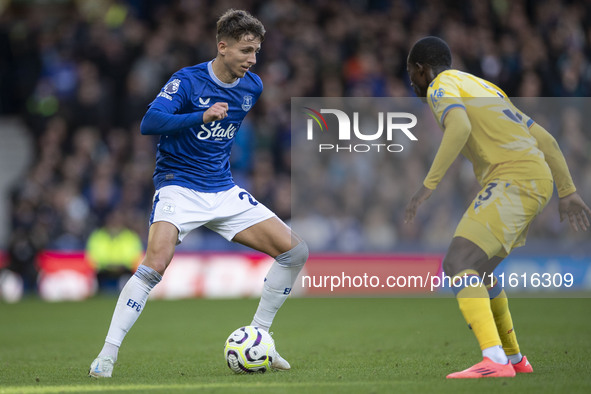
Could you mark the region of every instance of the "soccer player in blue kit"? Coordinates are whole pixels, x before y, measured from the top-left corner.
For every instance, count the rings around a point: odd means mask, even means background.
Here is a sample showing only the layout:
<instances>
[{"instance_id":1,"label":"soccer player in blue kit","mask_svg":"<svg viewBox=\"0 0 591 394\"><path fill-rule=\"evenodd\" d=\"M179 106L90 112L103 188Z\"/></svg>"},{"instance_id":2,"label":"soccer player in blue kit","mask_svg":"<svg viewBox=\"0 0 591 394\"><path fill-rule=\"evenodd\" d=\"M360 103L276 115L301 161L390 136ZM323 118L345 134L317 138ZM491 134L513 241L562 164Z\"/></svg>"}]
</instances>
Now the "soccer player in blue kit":
<instances>
[{"instance_id":1,"label":"soccer player in blue kit","mask_svg":"<svg viewBox=\"0 0 591 394\"><path fill-rule=\"evenodd\" d=\"M121 343L143 310L151 290L161 279L174 254L175 247L193 229L204 225L228 240L242 244L276 258L266 277L259 306L250 324L268 331L278 310L288 296L297 277L308 257L308 246L271 211L234 183L230 170L230 154L233 141L243 119L259 98L263 88L260 78L248 70L254 65L266 31L261 22L245 11L230 9L217 22L217 57L212 61L181 69L172 76L152 103L142 121L141 132L146 135L160 135L154 176L155 192L145 257L136 272L121 291L102 350L90 366L89 375L95 377L111 377ZM271 368L289 371L290 364L276 352L272 356Z\"/></svg>"}]
</instances>

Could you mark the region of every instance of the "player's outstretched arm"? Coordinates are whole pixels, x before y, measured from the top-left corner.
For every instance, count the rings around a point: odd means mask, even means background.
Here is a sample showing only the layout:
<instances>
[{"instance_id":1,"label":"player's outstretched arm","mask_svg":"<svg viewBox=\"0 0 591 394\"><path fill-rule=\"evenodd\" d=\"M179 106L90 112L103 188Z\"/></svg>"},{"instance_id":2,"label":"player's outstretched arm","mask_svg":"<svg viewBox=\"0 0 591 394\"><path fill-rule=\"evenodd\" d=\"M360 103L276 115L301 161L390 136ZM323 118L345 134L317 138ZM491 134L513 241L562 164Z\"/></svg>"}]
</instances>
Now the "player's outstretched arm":
<instances>
[{"instance_id":1,"label":"player's outstretched arm","mask_svg":"<svg viewBox=\"0 0 591 394\"><path fill-rule=\"evenodd\" d=\"M445 119L444 124L444 135L440 146L429 171L421 187L413 196L407 205L405 212L405 223L412 223L416 214L418 208L425 200L429 198L433 191L437 186L450 166L459 154L469 138L471 131L471 123L464 109L459 108L450 110Z\"/></svg>"},{"instance_id":2,"label":"player's outstretched arm","mask_svg":"<svg viewBox=\"0 0 591 394\"><path fill-rule=\"evenodd\" d=\"M444 132L442 140L428 173L423 183L427 189L435 190L437 186L451 165L464 147L471 133L471 123L464 108L453 108L447 114L444 120Z\"/></svg>"},{"instance_id":3,"label":"player's outstretched arm","mask_svg":"<svg viewBox=\"0 0 591 394\"><path fill-rule=\"evenodd\" d=\"M591 210L585 203L577 192L576 192L560 198L559 205L560 222L567 218L569 221L572 228L576 231L580 229L584 231L591 227L589 219L591 216Z\"/></svg>"},{"instance_id":4,"label":"player's outstretched arm","mask_svg":"<svg viewBox=\"0 0 591 394\"><path fill-rule=\"evenodd\" d=\"M140 130L142 135L174 135L188 128L203 124L203 113L199 112L184 114L174 114L165 112L158 108L149 108L143 118L140 125Z\"/></svg>"},{"instance_id":5,"label":"player's outstretched arm","mask_svg":"<svg viewBox=\"0 0 591 394\"><path fill-rule=\"evenodd\" d=\"M183 114L170 113L157 106L149 108L143 119L140 126L140 130L143 135L174 135L188 128L193 127L223 119L227 117L228 103L214 103L206 112L198 112Z\"/></svg>"},{"instance_id":6,"label":"player's outstretched arm","mask_svg":"<svg viewBox=\"0 0 591 394\"><path fill-rule=\"evenodd\" d=\"M542 127L535 122L530 128L530 132L537 141L538 143L538 147L544 154L545 160L550 168L555 183L558 191L558 196L561 198L570 194L576 191L576 189L568 168L566 161L554 137Z\"/></svg>"},{"instance_id":7,"label":"player's outstretched arm","mask_svg":"<svg viewBox=\"0 0 591 394\"><path fill-rule=\"evenodd\" d=\"M556 184L560 200L559 203L559 213L561 222L567 217L571 226L575 231L582 230L587 230L590 226L591 209L585 203L577 192L564 157L554 137L538 124L533 124L530 130L531 134L535 137L538 143L538 148L544 153L545 159L552 173L553 178Z\"/></svg>"}]
</instances>

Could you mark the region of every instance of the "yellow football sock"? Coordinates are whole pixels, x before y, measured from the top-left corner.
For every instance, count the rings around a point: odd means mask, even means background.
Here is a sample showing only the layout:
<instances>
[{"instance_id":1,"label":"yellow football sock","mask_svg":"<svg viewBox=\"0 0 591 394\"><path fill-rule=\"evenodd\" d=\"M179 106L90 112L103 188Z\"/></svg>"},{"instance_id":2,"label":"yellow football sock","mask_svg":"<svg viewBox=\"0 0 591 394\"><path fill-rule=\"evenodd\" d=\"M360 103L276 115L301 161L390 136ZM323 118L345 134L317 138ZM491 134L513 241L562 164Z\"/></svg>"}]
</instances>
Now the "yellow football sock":
<instances>
[{"instance_id":1,"label":"yellow football sock","mask_svg":"<svg viewBox=\"0 0 591 394\"><path fill-rule=\"evenodd\" d=\"M499 336L491 308L488 292L476 270L464 270L453 277L453 289L457 299L461 311L465 319L469 326L473 331L479 343L481 350L494 346L500 346L502 343Z\"/></svg>"},{"instance_id":2,"label":"yellow football sock","mask_svg":"<svg viewBox=\"0 0 591 394\"><path fill-rule=\"evenodd\" d=\"M520 349L517 340L510 311L508 305L508 299L506 294L495 277L492 286L487 285L487 289L490 297L490 306L501 342L504 350L507 355L512 355L520 353Z\"/></svg>"}]
</instances>

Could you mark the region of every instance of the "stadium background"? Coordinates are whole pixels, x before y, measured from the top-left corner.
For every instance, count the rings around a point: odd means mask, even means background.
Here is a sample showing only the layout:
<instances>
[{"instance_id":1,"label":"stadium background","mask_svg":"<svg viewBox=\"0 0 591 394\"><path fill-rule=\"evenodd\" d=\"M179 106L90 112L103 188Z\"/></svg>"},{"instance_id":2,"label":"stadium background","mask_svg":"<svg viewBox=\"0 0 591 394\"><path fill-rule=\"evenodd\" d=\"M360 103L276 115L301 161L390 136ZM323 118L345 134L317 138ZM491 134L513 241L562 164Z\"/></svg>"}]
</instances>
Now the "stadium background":
<instances>
[{"instance_id":1,"label":"stadium background","mask_svg":"<svg viewBox=\"0 0 591 394\"><path fill-rule=\"evenodd\" d=\"M67 253L83 251L89 234L115 209L124 214L126 225L138 233L145 243L153 190L152 175L157 139L139 135L139 123L147 106L174 70L215 57L215 21L227 7L246 8L262 20L268 32L254 71L261 76L265 86L264 94L244 122L234 145L232 162L234 179L286 221L290 220L290 97L348 97L413 96L406 74L406 55L413 42L423 35L436 34L447 40L454 53L454 67L482 76L502 87L510 97L587 97L591 92L591 1L322 1L5 1L0 1L0 194L0 250L4 250L3 264L17 266L34 288L39 253L47 250ZM396 172L401 186L382 206L374 207L367 221L348 225L346 239L362 238L367 234L376 234L376 244L343 242L333 235L328 242L314 244L313 252L414 252L444 253L462 208L475 195L474 181L457 161L432 200L452 208L424 212L416 226L404 226L400 218L409 195L426 172L440 139L430 134L413 160L412 170ZM556 196L531 228L528 244L519 254L574 256L588 262L591 249L588 233L573 233L558 218ZM591 202L591 133L581 120L567 118L557 127L550 130L561 146L583 199ZM185 254L243 252L245 250L205 230L192 233L178 249ZM347 187L346 200L332 201L334 207L349 206L363 188Z\"/></svg>"}]
</instances>

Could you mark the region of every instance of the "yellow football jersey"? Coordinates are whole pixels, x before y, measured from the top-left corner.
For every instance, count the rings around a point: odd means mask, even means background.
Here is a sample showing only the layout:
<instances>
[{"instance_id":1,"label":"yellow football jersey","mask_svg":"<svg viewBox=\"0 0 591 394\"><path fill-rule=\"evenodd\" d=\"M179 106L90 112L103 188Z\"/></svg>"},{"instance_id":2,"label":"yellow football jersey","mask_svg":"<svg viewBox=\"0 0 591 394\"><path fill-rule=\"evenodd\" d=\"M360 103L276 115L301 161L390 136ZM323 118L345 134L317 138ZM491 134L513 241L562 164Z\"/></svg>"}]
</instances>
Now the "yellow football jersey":
<instances>
[{"instance_id":1,"label":"yellow football jersey","mask_svg":"<svg viewBox=\"0 0 591 394\"><path fill-rule=\"evenodd\" d=\"M529 128L534 122L514 106L503 91L493 84L473 75L456 70L446 70L438 75L429 86L427 93L427 101L442 130L445 117L449 110L458 107L464 108L471 123L471 133L462 151L463 155L472 162L475 174L480 184L484 185L494 179L513 179L517 180L552 179L552 174L544 158L544 154L537 148L537 140L529 133Z\"/></svg>"}]
</instances>

